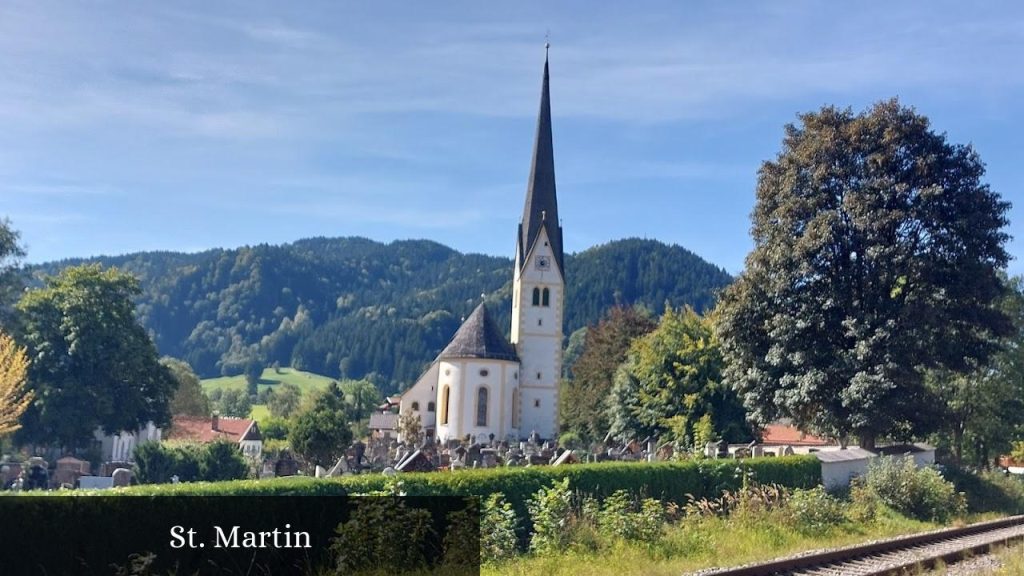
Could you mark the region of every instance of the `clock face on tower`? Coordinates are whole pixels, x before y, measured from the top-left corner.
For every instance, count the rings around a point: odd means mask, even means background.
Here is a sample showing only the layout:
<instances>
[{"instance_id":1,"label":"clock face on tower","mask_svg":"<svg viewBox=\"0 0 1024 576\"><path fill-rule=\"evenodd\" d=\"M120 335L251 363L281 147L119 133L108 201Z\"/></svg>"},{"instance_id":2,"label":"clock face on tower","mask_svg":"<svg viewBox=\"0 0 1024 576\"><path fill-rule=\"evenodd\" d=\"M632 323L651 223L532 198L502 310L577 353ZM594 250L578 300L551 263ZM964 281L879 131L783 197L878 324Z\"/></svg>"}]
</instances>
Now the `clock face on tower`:
<instances>
[{"instance_id":1,"label":"clock face on tower","mask_svg":"<svg viewBox=\"0 0 1024 576\"><path fill-rule=\"evenodd\" d=\"M535 265L536 269L541 270L549 270L551 263L549 256L538 256L535 261Z\"/></svg>"}]
</instances>

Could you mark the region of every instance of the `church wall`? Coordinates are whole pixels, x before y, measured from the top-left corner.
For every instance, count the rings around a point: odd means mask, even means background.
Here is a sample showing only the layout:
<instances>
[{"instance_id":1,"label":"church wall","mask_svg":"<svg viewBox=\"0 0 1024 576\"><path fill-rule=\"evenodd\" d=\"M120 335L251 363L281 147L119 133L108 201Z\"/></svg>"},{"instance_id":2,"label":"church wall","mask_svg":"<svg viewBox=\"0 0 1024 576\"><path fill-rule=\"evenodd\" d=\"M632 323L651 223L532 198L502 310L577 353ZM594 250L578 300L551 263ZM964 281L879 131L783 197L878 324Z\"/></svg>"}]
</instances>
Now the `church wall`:
<instances>
[{"instance_id":1,"label":"church wall","mask_svg":"<svg viewBox=\"0 0 1024 576\"><path fill-rule=\"evenodd\" d=\"M460 439L469 434L472 441L490 442L489 435L493 433L496 441L504 440L509 434L512 414L510 382L518 372L518 363L512 361L481 359L451 360L439 361L438 409L442 410L442 396L445 383L451 385L448 426L438 423L438 439ZM479 391L481 387L487 388L486 425L478 425Z\"/></svg>"},{"instance_id":2,"label":"church wall","mask_svg":"<svg viewBox=\"0 0 1024 576\"><path fill-rule=\"evenodd\" d=\"M421 426L425 433L429 429L436 429L437 422L438 378L438 362L434 362L420 377L415 384L403 393L399 405L400 413L403 414L412 409L414 404L419 407L415 412L420 418ZM434 411L429 410L430 403L434 403L435 407Z\"/></svg>"}]
</instances>

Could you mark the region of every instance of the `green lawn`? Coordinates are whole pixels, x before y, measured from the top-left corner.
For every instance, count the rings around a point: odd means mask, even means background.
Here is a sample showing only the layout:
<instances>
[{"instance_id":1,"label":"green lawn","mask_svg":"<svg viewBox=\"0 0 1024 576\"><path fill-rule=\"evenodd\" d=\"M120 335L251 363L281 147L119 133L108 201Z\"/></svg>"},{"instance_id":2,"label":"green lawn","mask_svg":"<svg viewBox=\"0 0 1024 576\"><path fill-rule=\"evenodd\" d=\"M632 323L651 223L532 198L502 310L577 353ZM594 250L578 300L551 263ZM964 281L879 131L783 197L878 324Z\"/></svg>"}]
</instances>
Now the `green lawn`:
<instances>
[{"instance_id":1,"label":"green lawn","mask_svg":"<svg viewBox=\"0 0 1024 576\"><path fill-rule=\"evenodd\" d=\"M290 383L299 387L304 396L316 391L325 389L334 379L308 372L286 368L275 370L271 368L266 368L261 376L258 386L259 391L286 383ZM237 389L242 390L246 389L246 380L244 375L214 378L201 380L202 390L207 393L215 389ZM251 418L262 421L269 417L269 411L265 405L254 405L250 414Z\"/></svg>"},{"instance_id":2,"label":"green lawn","mask_svg":"<svg viewBox=\"0 0 1024 576\"><path fill-rule=\"evenodd\" d=\"M258 385L260 390L285 383L290 383L298 386L306 395L310 392L325 389L334 379L316 374L288 368L280 368L279 372L269 368L264 370ZM201 382L203 390L208 393L215 389L246 389L246 380L244 375L204 379Z\"/></svg>"}]
</instances>

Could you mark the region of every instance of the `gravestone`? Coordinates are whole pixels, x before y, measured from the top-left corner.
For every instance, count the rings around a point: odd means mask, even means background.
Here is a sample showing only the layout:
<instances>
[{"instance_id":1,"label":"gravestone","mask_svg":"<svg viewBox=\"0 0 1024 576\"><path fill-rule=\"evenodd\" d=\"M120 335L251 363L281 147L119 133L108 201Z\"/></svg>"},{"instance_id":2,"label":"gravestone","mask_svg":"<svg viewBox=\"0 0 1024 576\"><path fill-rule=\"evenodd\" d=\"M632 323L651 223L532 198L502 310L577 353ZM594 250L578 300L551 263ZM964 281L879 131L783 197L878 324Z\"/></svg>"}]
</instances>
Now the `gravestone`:
<instances>
[{"instance_id":1,"label":"gravestone","mask_svg":"<svg viewBox=\"0 0 1024 576\"><path fill-rule=\"evenodd\" d=\"M425 454L421 451L417 450L396 468L398 472L431 472L435 470L433 465Z\"/></svg>"},{"instance_id":2,"label":"gravestone","mask_svg":"<svg viewBox=\"0 0 1024 576\"><path fill-rule=\"evenodd\" d=\"M122 487L131 485L132 474L131 470L124 468L117 468L112 475L112 487Z\"/></svg>"}]
</instances>

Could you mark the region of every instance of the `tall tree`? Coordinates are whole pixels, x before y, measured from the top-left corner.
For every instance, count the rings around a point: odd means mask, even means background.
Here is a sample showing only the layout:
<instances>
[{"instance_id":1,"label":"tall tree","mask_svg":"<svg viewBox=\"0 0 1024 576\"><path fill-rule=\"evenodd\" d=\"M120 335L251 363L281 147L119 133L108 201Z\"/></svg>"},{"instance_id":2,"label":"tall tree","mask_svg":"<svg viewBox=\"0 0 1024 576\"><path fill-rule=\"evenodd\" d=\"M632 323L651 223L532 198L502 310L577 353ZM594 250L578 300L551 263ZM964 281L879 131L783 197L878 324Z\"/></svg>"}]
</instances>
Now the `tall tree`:
<instances>
[{"instance_id":1,"label":"tall tree","mask_svg":"<svg viewBox=\"0 0 1024 576\"><path fill-rule=\"evenodd\" d=\"M9 327L12 320L13 307L23 286L20 260L25 256L25 252L20 243L20 234L12 228L9 220L3 217L0 221L0 328Z\"/></svg>"},{"instance_id":2,"label":"tall tree","mask_svg":"<svg viewBox=\"0 0 1024 576\"><path fill-rule=\"evenodd\" d=\"M616 371L624 361L632 343L635 339L652 331L658 324L639 308L618 306L609 309L599 323L586 329L582 352L573 365L571 380L567 381L561 399L562 429L575 432L584 438L594 441L601 440L608 433L609 425L605 410L606 399L611 391Z\"/></svg>"},{"instance_id":3,"label":"tall tree","mask_svg":"<svg viewBox=\"0 0 1024 576\"><path fill-rule=\"evenodd\" d=\"M161 364L167 368L177 383L177 387L171 401L170 410L173 415L202 416L209 416L211 412L210 400L203 391L198 377L189 365L184 361L169 357L165 357L160 360Z\"/></svg>"},{"instance_id":4,"label":"tall tree","mask_svg":"<svg viewBox=\"0 0 1024 576\"><path fill-rule=\"evenodd\" d=\"M104 269L97 265L66 268L58 276L45 279L45 287L27 292L18 305L24 325L24 338L30 360L29 385L36 397L22 418L24 426L19 432L20 439L72 448L88 445L96 428L101 428L109 433L135 429L149 421L163 426L169 422L169 403L177 385L169 370L160 364L154 344L135 318L133 299L140 291L136 279L115 269Z\"/></svg>"},{"instance_id":5,"label":"tall tree","mask_svg":"<svg viewBox=\"0 0 1024 576\"><path fill-rule=\"evenodd\" d=\"M351 420L361 420L368 417L370 412L381 402L381 395L374 383L368 380L344 380L339 385L349 409L347 414Z\"/></svg>"},{"instance_id":6,"label":"tall tree","mask_svg":"<svg viewBox=\"0 0 1024 576\"><path fill-rule=\"evenodd\" d=\"M20 428L19 419L31 402L33 397L32 393L27 391L25 386L28 363L27 357L23 348L17 345L11 337L0 331L0 438L14 432Z\"/></svg>"},{"instance_id":7,"label":"tall tree","mask_svg":"<svg viewBox=\"0 0 1024 576\"><path fill-rule=\"evenodd\" d=\"M890 99L860 114L829 107L800 116L800 125L787 125L781 154L760 167L752 231L754 245L741 278L723 292L719 329L727 362L727 380L739 390L752 417L761 424L788 415L801 427L841 437L855 434L863 447L872 448L878 435L924 432L936 425L936 400L923 383L923 372L938 368L960 373L986 361L1010 327L1007 317L994 305L1003 291L997 271L1007 264L1005 224L1008 205L982 181L984 166L971 146L955 145L931 130L928 119Z\"/></svg>"},{"instance_id":8,"label":"tall tree","mask_svg":"<svg viewBox=\"0 0 1024 576\"><path fill-rule=\"evenodd\" d=\"M945 405L940 439L949 444L955 462L988 467L994 458L1011 450L1013 441L1024 439L1024 277L1007 279L1007 293L1000 306L1014 322L1015 331L1004 340L1002 349L991 358L989 362L966 374L956 374L943 371L932 371L926 380Z\"/></svg>"},{"instance_id":9,"label":"tall tree","mask_svg":"<svg viewBox=\"0 0 1024 576\"><path fill-rule=\"evenodd\" d=\"M618 437L655 435L670 438L684 446L693 446L714 436L732 442L747 441L752 437L743 408L735 392L722 383L721 376L723 361L710 319L700 316L690 308L675 310L668 308L655 330L635 340L629 351L628 358L616 375L611 402L608 406L608 416Z\"/></svg>"},{"instance_id":10,"label":"tall tree","mask_svg":"<svg viewBox=\"0 0 1024 576\"><path fill-rule=\"evenodd\" d=\"M276 387L273 395L269 398L268 407L273 416L286 419L291 417L294 412L299 408L302 398L302 394L301 390L297 385L290 383L283 383Z\"/></svg>"},{"instance_id":11,"label":"tall tree","mask_svg":"<svg viewBox=\"0 0 1024 576\"><path fill-rule=\"evenodd\" d=\"M333 465L347 448L353 436L346 417L346 406L343 393L336 383L332 383L327 389L320 393L314 402L305 410L296 417L289 431L289 441L293 449L311 465Z\"/></svg>"}]
</instances>

